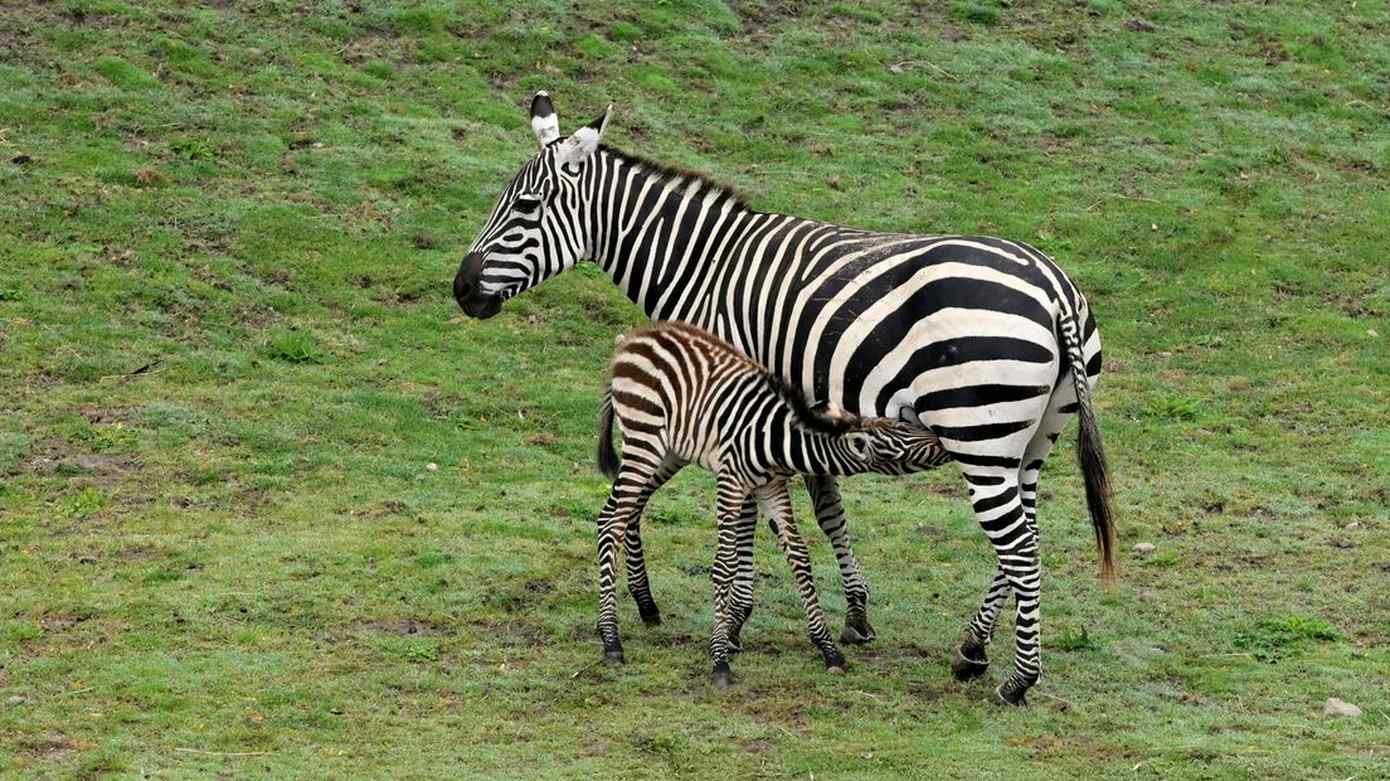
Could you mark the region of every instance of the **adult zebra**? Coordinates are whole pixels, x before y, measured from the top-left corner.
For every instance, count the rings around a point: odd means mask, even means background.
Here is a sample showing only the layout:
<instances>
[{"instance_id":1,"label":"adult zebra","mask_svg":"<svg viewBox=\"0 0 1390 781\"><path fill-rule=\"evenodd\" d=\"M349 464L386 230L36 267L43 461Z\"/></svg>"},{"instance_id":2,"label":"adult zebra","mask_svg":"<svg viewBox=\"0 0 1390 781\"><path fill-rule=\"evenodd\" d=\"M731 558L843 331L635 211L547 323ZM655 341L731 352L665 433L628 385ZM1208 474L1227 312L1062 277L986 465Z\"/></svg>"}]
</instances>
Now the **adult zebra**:
<instances>
[{"instance_id":1,"label":"adult zebra","mask_svg":"<svg viewBox=\"0 0 1390 781\"><path fill-rule=\"evenodd\" d=\"M683 321L714 333L813 397L860 416L913 419L932 428L955 459L967 482L974 513L997 553L997 573L963 636L951 668L959 678L977 677L987 669L986 647L1009 592L1016 597L1015 669L996 692L1006 702L1020 705L1040 674L1040 583L1036 499L1040 467L1072 413L1080 412L1078 450L1104 578L1113 572L1108 472L1090 397L1101 366L1100 338L1085 298L1052 259L1026 244L988 237L874 233L752 209L727 187L600 145L611 111L563 139L551 100L543 91L532 100L531 124L541 147L503 191L487 223L464 258L454 281L455 298L470 317L491 318L505 301L584 260L594 260L651 319ZM832 478L808 479L819 524L835 544L848 604L845 635L872 638L866 614L867 591L848 544L838 490ZM640 558L640 538L632 525L627 542Z\"/></svg>"}]
</instances>

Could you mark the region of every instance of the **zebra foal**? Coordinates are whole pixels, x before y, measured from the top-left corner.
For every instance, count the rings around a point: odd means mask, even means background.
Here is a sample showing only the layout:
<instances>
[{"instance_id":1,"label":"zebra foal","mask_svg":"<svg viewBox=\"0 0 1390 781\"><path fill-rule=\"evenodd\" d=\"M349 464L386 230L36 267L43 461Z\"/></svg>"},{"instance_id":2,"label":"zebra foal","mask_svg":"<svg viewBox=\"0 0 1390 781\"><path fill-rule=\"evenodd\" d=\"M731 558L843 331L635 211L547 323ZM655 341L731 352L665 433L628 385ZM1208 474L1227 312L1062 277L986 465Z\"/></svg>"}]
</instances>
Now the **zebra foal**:
<instances>
[{"instance_id":1,"label":"zebra foal","mask_svg":"<svg viewBox=\"0 0 1390 781\"><path fill-rule=\"evenodd\" d=\"M730 679L729 656L751 607L751 573L738 572L748 564L757 514L744 512L746 501L754 497L768 517L793 573L811 638L831 672L843 672L847 663L828 632L814 586L808 550L796 527L786 480L796 474L845 476L869 471L900 472L905 468L928 469L951 458L933 432L907 423L813 410L800 393L720 339L691 326L669 322L635 330L621 338L610 366L610 379L600 415L598 466L614 481L598 520L598 552L600 603L598 628L607 661L624 661L617 618L615 561L618 549L636 529L648 498L683 466L694 463L716 473L718 545L713 571L715 620L710 645L715 684L725 687ZM629 583L645 620L652 623L656 615L643 567L636 583L629 563ZM615 419L623 435L621 455L615 450L612 436Z\"/></svg>"}]
</instances>

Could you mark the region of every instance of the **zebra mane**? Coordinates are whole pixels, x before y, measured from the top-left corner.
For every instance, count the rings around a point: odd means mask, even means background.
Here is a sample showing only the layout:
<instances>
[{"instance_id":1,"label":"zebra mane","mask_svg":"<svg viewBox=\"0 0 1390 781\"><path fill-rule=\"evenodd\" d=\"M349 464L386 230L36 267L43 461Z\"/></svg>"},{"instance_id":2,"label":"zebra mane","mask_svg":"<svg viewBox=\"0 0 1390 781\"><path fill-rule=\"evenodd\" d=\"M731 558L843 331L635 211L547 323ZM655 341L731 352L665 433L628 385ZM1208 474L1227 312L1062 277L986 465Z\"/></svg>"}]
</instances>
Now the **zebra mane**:
<instances>
[{"instance_id":1,"label":"zebra mane","mask_svg":"<svg viewBox=\"0 0 1390 781\"><path fill-rule=\"evenodd\" d=\"M854 428L858 419L853 416L834 417L812 408L804 394L799 388L787 384L780 378L769 373L768 380L772 387L785 402L791 407L798 421L815 431L830 435L840 435Z\"/></svg>"},{"instance_id":2,"label":"zebra mane","mask_svg":"<svg viewBox=\"0 0 1390 781\"><path fill-rule=\"evenodd\" d=\"M740 193L732 187L715 181L704 174L653 161L606 145L600 145L600 150L606 152L621 161L640 169L652 177L655 183L688 183L693 182L697 184L696 197L702 197L712 194L725 196L739 209L752 210Z\"/></svg>"}]
</instances>

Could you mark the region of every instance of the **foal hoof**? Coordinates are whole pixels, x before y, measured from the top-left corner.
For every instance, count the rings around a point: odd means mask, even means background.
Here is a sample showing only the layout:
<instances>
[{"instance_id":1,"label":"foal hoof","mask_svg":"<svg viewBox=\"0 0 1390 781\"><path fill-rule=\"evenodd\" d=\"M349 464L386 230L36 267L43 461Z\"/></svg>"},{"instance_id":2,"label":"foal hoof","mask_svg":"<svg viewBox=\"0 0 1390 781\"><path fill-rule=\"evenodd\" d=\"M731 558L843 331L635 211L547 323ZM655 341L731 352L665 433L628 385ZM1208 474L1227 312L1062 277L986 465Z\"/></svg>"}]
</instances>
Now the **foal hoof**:
<instances>
[{"instance_id":1,"label":"foal hoof","mask_svg":"<svg viewBox=\"0 0 1390 781\"><path fill-rule=\"evenodd\" d=\"M844 644L859 645L867 644L874 640L876 636L871 626L865 621L859 621L856 625L847 622L839 637L839 641Z\"/></svg>"},{"instance_id":2,"label":"foal hoof","mask_svg":"<svg viewBox=\"0 0 1390 781\"><path fill-rule=\"evenodd\" d=\"M715 667L711 675L711 681L714 686L720 690L729 688L732 683L732 673L728 663L718 663Z\"/></svg>"},{"instance_id":3,"label":"foal hoof","mask_svg":"<svg viewBox=\"0 0 1390 781\"><path fill-rule=\"evenodd\" d=\"M958 647L951 663L951 669L954 677L959 681L968 681L981 676L987 672L989 665L988 659L974 660L966 657Z\"/></svg>"},{"instance_id":4,"label":"foal hoof","mask_svg":"<svg viewBox=\"0 0 1390 781\"><path fill-rule=\"evenodd\" d=\"M1024 707L1028 705L1026 698L1027 687L1015 684L1013 680L1010 679L995 689L995 693L998 700L1001 704L1020 707Z\"/></svg>"},{"instance_id":5,"label":"foal hoof","mask_svg":"<svg viewBox=\"0 0 1390 781\"><path fill-rule=\"evenodd\" d=\"M654 610L647 613L640 613L640 618L646 627L655 627L661 625L662 621L659 611Z\"/></svg>"},{"instance_id":6,"label":"foal hoof","mask_svg":"<svg viewBox=\"0 0 1390 781\"><path fill-rule=\"evenodd\" d=\"M611 666L621 665L625 663L624 652L620 649L604 650L604 662Z\"/></svg>"},{"instance_id":7,"label":"foal hoof","mask_svg":"<svg viewBox=\"0 0 1390 781\"><path fill-rule=\"evenodd\" d=\"M823 660L825 664L827 673L834 675L842 675L846 673L848 668L848 664L843 655L837 648L831 647L822 651Z\"/></svg>"}]
</instances>

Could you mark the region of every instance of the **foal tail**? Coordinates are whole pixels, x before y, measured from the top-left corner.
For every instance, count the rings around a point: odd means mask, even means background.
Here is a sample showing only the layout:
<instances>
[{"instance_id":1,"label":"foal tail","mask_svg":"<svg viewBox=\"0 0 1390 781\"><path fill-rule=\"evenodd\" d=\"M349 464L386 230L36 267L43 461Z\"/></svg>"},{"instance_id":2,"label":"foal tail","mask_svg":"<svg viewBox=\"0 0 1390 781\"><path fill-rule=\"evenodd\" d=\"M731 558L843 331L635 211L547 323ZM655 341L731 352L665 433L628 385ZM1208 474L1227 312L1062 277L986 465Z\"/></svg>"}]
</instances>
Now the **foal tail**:
<instances>
[{"instance_id":1,"label":"foal tail","mask_svg":"<svg viewBox=\"0 0 1390 781\"><path fill-rule=\"evenodd\" d=\"M613 426L615 414L611 386L605 388L600 413L598 431L597 464L601 472L611 480L615 480L617 476L620 460L613 444Z\"/></svg>"},{"instance_id":2,"label":"foal tail","mask_svg":"<svg viewBox=\"0 0 1390 781\"><path fill-rule=\"evenodd\" d=\"M1059 318L1059 328L1062 344L1067 354L1076 394L1079 417L1079 432L1077 442L1077 459L1083 474L1089 512L1098 547L1102 555L1101 578L1108 584L1114 581L1113 548L1115 544L1115 533L1109 472L1100 432L1092 403L1086 367L1082 351L1080 332L1074 311L1064 311Z\"/></svg>"}]
</instances>

